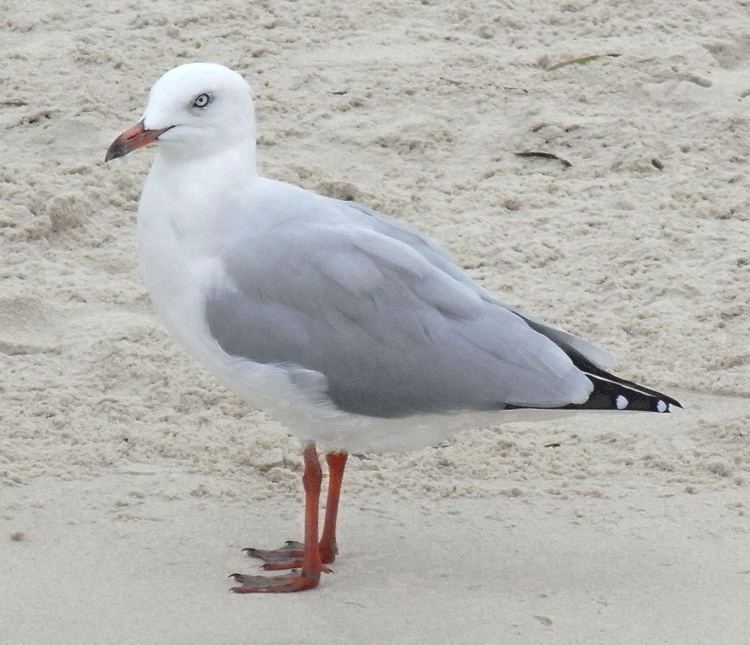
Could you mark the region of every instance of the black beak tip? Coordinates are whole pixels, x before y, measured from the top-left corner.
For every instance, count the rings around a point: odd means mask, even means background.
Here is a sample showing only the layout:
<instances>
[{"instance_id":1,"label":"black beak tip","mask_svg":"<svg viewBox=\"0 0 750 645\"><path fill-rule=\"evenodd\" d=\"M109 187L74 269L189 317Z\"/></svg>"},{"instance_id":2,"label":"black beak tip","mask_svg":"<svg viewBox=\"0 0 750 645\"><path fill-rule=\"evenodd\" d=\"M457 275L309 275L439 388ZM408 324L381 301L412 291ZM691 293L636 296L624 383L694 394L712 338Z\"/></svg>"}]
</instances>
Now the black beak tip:
<instances>
[{"instance_id":1,"label":"black beak tip","mask_svg":"<svg viewBox=\"0 0 750 645\"><path fill-rule=\"evenodd\" d=\"M115 140L110 146L107 151L104 159L105 163L117 158L124 156L127 152L124 145L118 140Z\"/></svg>"}]
</instances>

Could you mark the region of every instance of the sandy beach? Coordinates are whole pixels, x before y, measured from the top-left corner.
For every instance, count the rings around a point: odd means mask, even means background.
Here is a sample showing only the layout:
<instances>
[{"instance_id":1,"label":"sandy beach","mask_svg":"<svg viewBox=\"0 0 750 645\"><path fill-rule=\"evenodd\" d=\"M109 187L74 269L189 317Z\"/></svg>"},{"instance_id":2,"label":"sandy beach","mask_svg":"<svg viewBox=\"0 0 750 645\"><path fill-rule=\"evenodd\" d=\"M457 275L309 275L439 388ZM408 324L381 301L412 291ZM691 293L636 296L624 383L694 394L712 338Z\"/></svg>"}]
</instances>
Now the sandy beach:
<instances>
[{"instance_id":1,"label":"sandy beach","mask_svg":"<svg viewBox=\"0 0 750 645\"><path fill-rule=\"evenodd\" d=\"M0 1L0 132L0 359L0 644L241 644L750 643L750 5L744 0L633 2L296 2L231 2L73 3ZM686 406L672 415L593 413L547 422L469 428L444 445L412 453L353 457L343 487L339 559L316 591L280 596L230 595L228 573L256 571L242 547L275 547L301 535L300 449L284 427L236 398L179 348L156 318L137 269L134 212L153 149L104 165L104 153L115 136L140 118L150 84L177 63L215 61L240 71L255 89L260 173L336 197L355 199L415 225L441 243L472 276L505 300L612 350L620 359L615 373L672 394ZM518 156L526 152L545 152L560 159Z\"/></svg>"}]
</instances>

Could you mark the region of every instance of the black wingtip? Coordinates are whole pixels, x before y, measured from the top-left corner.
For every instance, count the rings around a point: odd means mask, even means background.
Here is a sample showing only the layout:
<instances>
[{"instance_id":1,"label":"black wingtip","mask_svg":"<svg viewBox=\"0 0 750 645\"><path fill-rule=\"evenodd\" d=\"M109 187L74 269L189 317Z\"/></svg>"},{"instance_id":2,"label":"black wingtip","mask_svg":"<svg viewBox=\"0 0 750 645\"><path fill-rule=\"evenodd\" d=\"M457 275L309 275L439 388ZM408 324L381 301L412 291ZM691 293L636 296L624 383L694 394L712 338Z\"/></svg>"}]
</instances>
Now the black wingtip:
<instances>
[{"instance_id":1,"label":"black wingtip","mask_svg":"<svg viewBox=\"0 0 750 645\"><path fill-rule=\"evenodd\" d=\"M566 407L577 409L590 409L628 411L639 411L659 413L669 413L672 406L682 408L683 406L675 399L654 390L649 389L632 382L607 374L600 370L598 374L584 371L595 387L588 400L581 404L572 404Z\"/></svg>"},{"instance_id":2,"label":"black wingtip","mask_svg":"<svg viewBox=\"0 0 750 645\"><path fill-rule=\"evenodd\" d=\"M615 376L595 367L590 363L582 361L576 364L593 384L593 389L588 399L582 403L573 403L558 407L559 409L588 410L636 411L659 413L670 413L673 406L682 409L683 405L675 399L659 392ZM515 409L528 406L505 405L506 409ZM571 356L575 362L577 357Z\"/></svg>"},{"instance_id":3,"label":"black wingtip","mask_svg":"<svg viewBox=\"0 0 750 645\"><path fill-rule=\"evenodd\" d=\"M594 390L588 401L580 406L571 406L592 409L606 409L647 411L659 413L669 413L672 406L683 409L683 405L675 399L660 392L614 375L594 365L591 361L575 350L568 350L567 352L573 363L594 383ZM625 401L620 400L618 406L618 397L624 397ZM611 404L606 404L608 398Z\"/></svg>"},{"instance_id":4,"label":"black wingtip","mask_svg":"<svg viewBox=\"0 0 750 645\"><path fill-rule=\"evenodd\" d=\"M684 407L681 403L676 400L669 397L665 397L670 406L674 406L680 408L680 409L684 409Z\"/></svg>"}]
</instances>

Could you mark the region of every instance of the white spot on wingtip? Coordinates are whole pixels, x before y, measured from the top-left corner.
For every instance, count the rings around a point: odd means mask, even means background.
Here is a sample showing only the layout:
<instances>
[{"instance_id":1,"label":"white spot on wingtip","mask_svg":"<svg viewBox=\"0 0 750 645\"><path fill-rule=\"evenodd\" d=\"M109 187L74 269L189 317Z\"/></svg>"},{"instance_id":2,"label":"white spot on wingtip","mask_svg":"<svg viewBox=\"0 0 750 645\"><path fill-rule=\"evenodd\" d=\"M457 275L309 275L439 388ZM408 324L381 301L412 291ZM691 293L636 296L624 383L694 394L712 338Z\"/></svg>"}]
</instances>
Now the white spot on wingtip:
<instances>
[{"instance_id":1,"label":"white spot on wingtip","mask_svg":"<svg viewBox=\"0 0 750 645\"><path fill-rule=\"evenodd\" d=\"M657 411L661 413L667 412L669 410L669 406L665 401L661 399L657 401L656 406Z\"/></svg>"},{"instance_id":2,"label":"white spot on wingtip","mask_svg":"<svg viewBox=\"0 0 750 645\"><path fill-rule=\"evenodd\" d=\"M618 395L615 400L615 405L618 410L620 410L624 409L628 406L629 402L627 398L626 397L622 395Z\"/></svg>"}]
</instances>

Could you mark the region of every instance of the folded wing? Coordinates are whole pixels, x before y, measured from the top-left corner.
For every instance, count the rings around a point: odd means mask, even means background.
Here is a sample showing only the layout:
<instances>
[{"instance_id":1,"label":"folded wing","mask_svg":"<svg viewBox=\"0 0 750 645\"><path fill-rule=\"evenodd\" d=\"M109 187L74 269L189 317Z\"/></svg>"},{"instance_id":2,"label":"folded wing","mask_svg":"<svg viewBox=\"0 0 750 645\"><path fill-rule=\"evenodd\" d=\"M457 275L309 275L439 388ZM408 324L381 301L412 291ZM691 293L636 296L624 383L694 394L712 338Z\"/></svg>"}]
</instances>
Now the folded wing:
<instances>
[{"instance_id":1,"label":"folded wing","mask_svg":"<svg viewBox=\"0 0 750 645\"><path fill-rule=\"evenodd\" d=\"M267 228L265 232L240 239L222 255L226 280L212 291L205 307L211 333L227 353L260 363L284 365L320 373L325 380L327 396L334 405L349 412L386 417L454 410L503 408L507 405L552 407L585 402L593 388L590 380L575 367L563 349L521 317L494 300L467 277L440 249L412 230L358 208L354 223L324 222L312 217ZM339 208L354 209L343 202Z\"/></svg>"}]
</instances>

